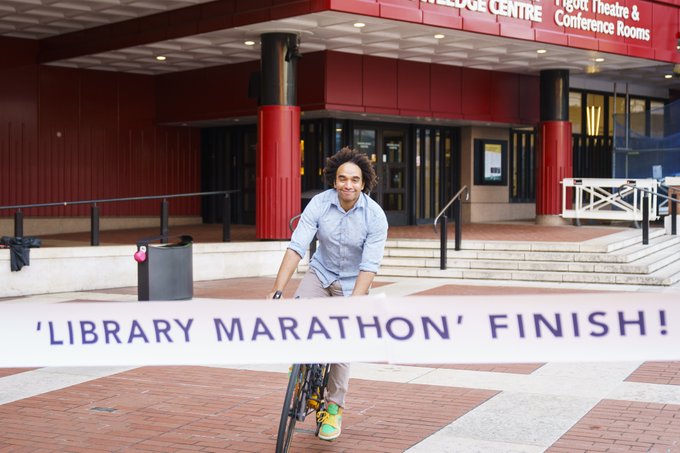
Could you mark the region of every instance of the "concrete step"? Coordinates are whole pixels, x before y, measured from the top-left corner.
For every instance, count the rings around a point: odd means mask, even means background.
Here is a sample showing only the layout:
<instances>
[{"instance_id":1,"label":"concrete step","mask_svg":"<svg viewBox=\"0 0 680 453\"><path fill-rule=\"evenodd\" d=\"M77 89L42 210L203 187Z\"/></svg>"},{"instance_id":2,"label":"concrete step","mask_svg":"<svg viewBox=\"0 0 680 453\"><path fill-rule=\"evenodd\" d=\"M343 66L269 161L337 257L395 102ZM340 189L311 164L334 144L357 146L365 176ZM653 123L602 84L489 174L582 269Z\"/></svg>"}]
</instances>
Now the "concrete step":
<instances>
[{"instance_id":1,"label":"concrete step","mask_svg":"<svg viewBox=\"0 0 680 453\"><path fill-rule=\"evenodd\" d=\"M463 241L462 250L456 251L451 246L447 251L447 270L440 270L439 240L389 240L380 272L380 276L441 278L463 280L517 281L538 282L668 286L680 283L680 236L665 235L662 229L650 230L650 244L642 245L641 231L632 229L581 243L552 243L481 241ZM308 268L304 263L298 269L303 271Z\"/></svg>"},{"instance_id":2,"label":"concrete step","mask_svg":"<svg viewBox=\"0 0 680 453\"><path fill-rule=\"evenodd\" d=\"M680 258L680 242L661 250L652 255L648 255L632 263L611 263L607 262L597 263L566 261L544 261L506 260L460 259L447 259L447 268L452 269L497 270L514 270L540 272L573 272L639 274L647 274L655 271L671 263ZM405 267L440 268L440 259L435 259L384 258L382 267Z\"/></svg>"},{"instance_id":3,"label":"concrete step","mask_svg":"<svg viewBox=\"0 0 680 453\"><path fill-rule=\"evenodd\" d=\"M552 250L548 247L543 247L545 251L519 250L511 250L514 244L493 244L489 247L475 249L447 250L448 261L457 260L538 261L555 262L608 263L630 263L642 258L680 243L680 236L661 236L655 235L646 246L639 243L633 244L627 247L617 248L611 252L598 252L560 251ZM416 261L408 261L412 259L421 260L421 264L433 260L439 260L439 249L423 248L404 248L392 246L386 249L384 263L397 266L407 266ZM495 245L496 249L492 250Z\"/></svg>"},{"instance_id":4,"label":"concrete step","mask_svg":"<svg viewBox=\"0 0 680 453\"><path fill-rule=\"evenodd\" d=\"M380 276L401 276L466 280L512 281L566 283L572 283L634 285L669 286L680 282L680 262L677 261L651 274L627 274L568 272L538 272L514 270L451 269L443 270L436 268L381 268Z\"/></svg>"}]
</instances>

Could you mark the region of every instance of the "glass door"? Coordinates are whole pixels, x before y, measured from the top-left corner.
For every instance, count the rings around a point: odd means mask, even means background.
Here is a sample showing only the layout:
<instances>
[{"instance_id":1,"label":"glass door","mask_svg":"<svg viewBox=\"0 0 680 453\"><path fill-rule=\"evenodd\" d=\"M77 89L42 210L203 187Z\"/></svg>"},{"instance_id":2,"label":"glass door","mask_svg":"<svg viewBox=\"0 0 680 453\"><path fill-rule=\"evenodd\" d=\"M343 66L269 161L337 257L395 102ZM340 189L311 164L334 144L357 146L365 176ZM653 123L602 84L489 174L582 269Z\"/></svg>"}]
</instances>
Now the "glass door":
<instances>
[{"instance_id":1,"label":"glass door","mask_svg":"<svg viewBox=\"0 0 680 453\"><path fill-rule=\"evenodd\" d=\"M406 200L407 188L406 184L407 172L405 160L405 130L389 130L385 129L382 134L382 152L379 164L379 178L377 190L377 198L387 215L389 223L393 225L406 225L408 221L407 216Z\"/></svg>"},{"instance_id":2,"label":"glass door","mask_svg":"<svg viewBox=\"0 0 680 453\"><path fill-rule=\"evenodd\" d=\"M397 127L369 126L356 126L353 132L353 146L369 156L374 165L378 178L378 184L371 195L382 207L385 212L390 225L404 225L408 224L407 193L406 141L407 131Z\"/></svg>"},{"instance_id":3,"label":"glass door","mask_svg":"<svg viewBox=\"0 0 680 453\"><path fill-rule=\"evenodd\" d=\"M460 187L460 177L459 173L460 165L459 140L458 130L454 128L440 127L426 127L416 126L413 131L415 160L414 173L415 182L414 205L416 223L431 223L446 204ZM450 219L452 216L452 208L446 214Z\"/></svg>"}]
</instances>

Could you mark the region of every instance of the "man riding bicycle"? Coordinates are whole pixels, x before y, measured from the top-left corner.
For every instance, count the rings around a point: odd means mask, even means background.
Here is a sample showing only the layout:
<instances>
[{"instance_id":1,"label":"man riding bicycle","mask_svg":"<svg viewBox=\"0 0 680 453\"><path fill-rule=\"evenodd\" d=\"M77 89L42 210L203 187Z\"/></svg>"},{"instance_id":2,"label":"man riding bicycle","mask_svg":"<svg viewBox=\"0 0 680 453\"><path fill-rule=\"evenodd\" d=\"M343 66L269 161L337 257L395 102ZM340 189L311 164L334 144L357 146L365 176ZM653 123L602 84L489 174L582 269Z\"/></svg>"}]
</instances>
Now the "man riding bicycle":
<instances>
[{"instance_id":1,"label":"man riding bicycle","mask_svg":"<svg viewBox=\"0 0 680 453\"><path fill-rule=\"evenodd\" d=\"M315 235L318 239L318 247L310 262L309 270L303 278L295 294L295 298L309 298L366 295L378 270L383 256L388 227L387 219L381 207L367 195L377 185L377 176L368 156L346 146L328 159L324 171L326 182L333 187L312 198L304 210L281 263L270 297L287 285ZM328 384L327 409L321 413L322 423L319 433L319 439L331 441L340 435L343 409L349 381L349 363L338 363L331 366Z\"/></svg>"}]
</instances>

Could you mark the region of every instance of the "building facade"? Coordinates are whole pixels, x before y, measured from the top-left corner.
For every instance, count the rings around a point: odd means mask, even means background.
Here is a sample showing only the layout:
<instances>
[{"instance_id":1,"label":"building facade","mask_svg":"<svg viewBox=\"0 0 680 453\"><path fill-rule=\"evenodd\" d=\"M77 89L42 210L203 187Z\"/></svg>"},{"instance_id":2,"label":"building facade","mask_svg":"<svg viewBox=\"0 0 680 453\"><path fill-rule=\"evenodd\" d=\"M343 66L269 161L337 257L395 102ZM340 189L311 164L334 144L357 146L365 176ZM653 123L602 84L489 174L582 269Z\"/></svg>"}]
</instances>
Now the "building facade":
<instances>
[{"instance_id":1,"label":"building facade","mask_svg":"<svg viewBox=\"0 0 680 453\"><path fill-rule=\"evenodd\" d=\"M289 221L323 185L320 173L326 157L347 144L369 154L381 180L373 195L384 208L392 225L429 223L463 185L471 192L462 212L467 223L535 218L547 222L559 220L561 178L568 177L614 177L613 146L615 115L651 111L676 99L680 88L680 1L551 0L289 0L165 2L166 11L151 11L145 2L132 1L113 9L82 0L79 9L14 2L14 12L0 12L0 206L23 204L236 189L231 214L236 223L255 223L261 239L286 239ZM208 197L172 202L171 215L200 217L208 223L221 220L223 204ZM133 218L156 215L155 201L107 204L101 215ZM27 218L75 218L89 215L87 206L26 209ZM652 135L668 127L669 120L648 115L644 128Z\"/></svg>"}]
</instances>

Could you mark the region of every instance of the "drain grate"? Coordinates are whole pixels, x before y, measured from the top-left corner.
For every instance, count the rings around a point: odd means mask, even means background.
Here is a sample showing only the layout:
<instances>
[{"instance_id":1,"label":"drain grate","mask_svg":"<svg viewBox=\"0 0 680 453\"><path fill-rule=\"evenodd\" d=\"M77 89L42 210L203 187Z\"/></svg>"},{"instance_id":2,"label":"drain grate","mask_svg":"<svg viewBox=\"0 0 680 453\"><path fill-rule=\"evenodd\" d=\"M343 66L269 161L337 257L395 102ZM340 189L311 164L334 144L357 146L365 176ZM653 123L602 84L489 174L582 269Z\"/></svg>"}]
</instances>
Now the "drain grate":
<instances>
[{"instance_id":1,"label":"drain grate","mask_svg":"<svg viewBox=\"0 0 680 453\"><path fill-rule=\"evenodd\" d=\"M118 409L106 407L94 407L89 410L100 412L107 412L111 413L116 411Z\"/></svg>"}]
</instances>

